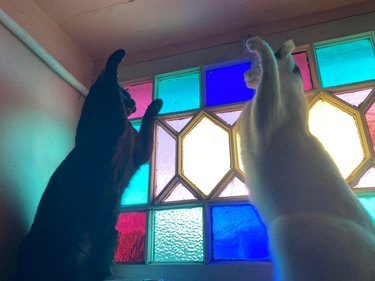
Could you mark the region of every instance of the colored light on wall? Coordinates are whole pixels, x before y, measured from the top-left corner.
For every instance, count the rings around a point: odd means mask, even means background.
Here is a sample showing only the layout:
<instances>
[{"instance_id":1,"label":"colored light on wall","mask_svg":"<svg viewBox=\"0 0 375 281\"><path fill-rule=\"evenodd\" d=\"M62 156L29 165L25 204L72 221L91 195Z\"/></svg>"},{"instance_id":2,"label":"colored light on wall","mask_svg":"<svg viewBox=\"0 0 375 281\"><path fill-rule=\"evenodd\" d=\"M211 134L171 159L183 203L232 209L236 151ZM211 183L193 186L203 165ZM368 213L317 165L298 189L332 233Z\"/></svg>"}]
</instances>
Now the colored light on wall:
<instances>
[{"instance_id":1,"label":"colored light on wall","mask_svg":"<svg viewBox=\"0 0 375 281\"><path fill-rule=\"evenodd\" d=\"M187 70L183 72L171 73L160 75L156 77L156 97L163 99L164 104L162 110L161 108L160 114L177 112L189 110L196 109L200 107L200 72L198 67L197 69Z\"/></svg>"},{"instance_id":2,"label":"colored light on wall","mask_svg":"<svg viewBox=\"0 0 375 281\"><path fill-rule=\"evenodd\" d=\"M252 205L238 205L234 206L212 206L212 213L213 249L213 258L215 261L226 260L264 260L269 259L268 240L266 228L259 216L258 213Z\"/></svg>"},{"instance_id":3,"label":"colored light on wall","mask_svg":"<svg viewBox=\"0 0 375 281\"><path fill-rule=\"evenodd\" d=\"M133 85L124 85L123 88L127 89L127 90L131 95L133 99L134 101L135 99L137 109L135 113L131 114L128 119L134 119L143 117L146 110L148 106L152 101L153 93L153 83L151 82L144 82L146 83L142 83Z\"/></svg>"},{"instance_id":4,"label":"colored light on wall","mask_svg":"<svg viewBox=\"0 0 375 281\"><path fill-rule=\"evenodd\" d=\"M159 210L154 212L153 261L156 262L203 262L203 211L201 207L195 207L193 208L176 209L166 210Z\"/></svg>"},{"instance_id":5,"label":"colored light on wall","mask_svg":"<svg viewBox=\"0 0 375 281\"><path fill-rule=\"evenodd\" d=\"M313 89L311 76L308 59L306 52L299 52L301 53L296 53L292 55L294 60L296 64L300 70L301 75L303 82L303 87L304 91L310 90Z\"/></svg>"},{"instance_id":6,"label":"colored light on wall","mask_svg":"<svg viewBox=\"0 0 375 281\"><path fill-rule=\"evenodd\" d=\"M245 72L249 70L251 66L250 62L245 62L232 65L209 69L207 69L205 74L206 82L205 86L206 88L206 106L215 106L250 100L254 95L254 90L246 87L243 76Z\"/></svg>"},{"instance_id":7,"label":"colored light on wall","mask_svg":"<svg viewBox=\"0 0 375 281\"><path fill-rule=\"evenodd\" d=\"M146 212L132 212L130 213L121 213L118 218L116 229L118 232L118 240L117 247L115 253L115 261L120 263L121 262L144 262L145 237L146 229Z\"/></svg>"},{"instance_id":8,"label":"colored light on wall","mask_svg":"<svg viewBox=\"0 0 375 281\"><path fill-rule=\"evenodd\" d=\"M329 87L342 85L374 79L375 79L375 57L373 44L370 38L363 38L361 39L329 44L317 45L315 48L318 70L319 68L321 82L324 87Z\"/></svg>"}]
</instances>

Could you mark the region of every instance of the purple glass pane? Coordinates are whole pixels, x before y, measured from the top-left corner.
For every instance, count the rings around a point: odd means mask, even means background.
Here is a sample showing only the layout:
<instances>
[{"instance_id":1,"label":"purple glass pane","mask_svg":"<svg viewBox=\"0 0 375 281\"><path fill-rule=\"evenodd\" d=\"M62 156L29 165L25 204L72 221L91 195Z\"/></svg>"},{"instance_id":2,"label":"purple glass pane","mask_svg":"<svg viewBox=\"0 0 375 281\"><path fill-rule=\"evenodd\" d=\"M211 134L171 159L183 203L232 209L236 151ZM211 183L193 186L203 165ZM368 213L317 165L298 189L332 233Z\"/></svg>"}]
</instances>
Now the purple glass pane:
<instances>
[{"instance_id":1,"label":"purple glass pane","mask_svg":"<svg viewBox=\"0 0 375 281\"><path fill-rule=\"evenodd\" d=\"M312 83L311 75L309 67L308 58L306 52L299 52L301 53L296 53L292 55L295 62L300 70L301 76L302 76L303 84L304 91L310 90L313 88Z\"/></svg>"},{"instance_id":2,"label":"purple glass pane","mask_svg":"<svg viewBox=\"0 0 375 281\"><path fill-rule=\"evenodd\" d=\"M143 83L134 85L124 85L123 88L127 89L127 90L135 101L136 103L137 111L134 113L130 115L129 119L134 119L143 117L144 114L148 106L152 101L153 93L153 83L151 82L147 82Z\"/></svg>"}]
</instances>

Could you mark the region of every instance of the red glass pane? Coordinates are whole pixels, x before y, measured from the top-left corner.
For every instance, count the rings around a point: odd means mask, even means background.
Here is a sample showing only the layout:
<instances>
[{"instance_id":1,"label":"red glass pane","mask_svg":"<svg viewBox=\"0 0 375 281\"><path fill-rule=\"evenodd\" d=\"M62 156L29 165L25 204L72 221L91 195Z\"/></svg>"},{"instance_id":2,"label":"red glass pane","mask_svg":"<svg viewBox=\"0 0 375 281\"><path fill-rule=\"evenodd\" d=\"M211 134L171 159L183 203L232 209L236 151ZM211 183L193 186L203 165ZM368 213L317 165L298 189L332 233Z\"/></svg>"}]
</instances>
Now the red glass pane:
<instances>
[{"instance_id":1,"label":"red glass pane","mask_svg":"<svg viewBox=\"0 0 375 281\"><path fill-rule=\"evenodd\" d=\"M365 115L368 125L370 133L371 139L375 150L375 103L373 103L371 107L368 110Z\"/></svg>"},{"instance_id":2,"label":"red glass pane","mask_svg":"<svg viewBox=\"0 0 375 281\"><path fill-rule=\"evenodd\" d=\"M123 88L127 89L127 90L135 101L136 103L137 111L134 113L130 115L129 119L134 119L143 117L144 114L149 104L151 103L153 95L153 83L151 82L146 82L144 83L132 85L123 85Z\"/></svg>"},{"instance_id":3,"label":"red glass pane","mask_svg":"<svg viewBox=\"0 0 375 281\"><path fill-rule=\"evenodd\" d=\"M118 218L116 229L118 232L118 241L117 248L115 252L115 262L126 262L131 263L144 262L145 243L146 223L146 212L132 212L130 213L121 213Z\"/></svg>"},{"instance_id":4,"label":"red glass pane","mask_svg":"<svg viewBox=\"0 0 375 281\"><path fill-rule=\"evenodd\" d=\"M303 85L304 91L310 90L313 88L312 84L311 75L309 67L308 58L306 53L304 52L299 52L301 53L297 53L293 54L293 58L298 67L299 67L303 82Z\"/></svg>"}]
</instances>

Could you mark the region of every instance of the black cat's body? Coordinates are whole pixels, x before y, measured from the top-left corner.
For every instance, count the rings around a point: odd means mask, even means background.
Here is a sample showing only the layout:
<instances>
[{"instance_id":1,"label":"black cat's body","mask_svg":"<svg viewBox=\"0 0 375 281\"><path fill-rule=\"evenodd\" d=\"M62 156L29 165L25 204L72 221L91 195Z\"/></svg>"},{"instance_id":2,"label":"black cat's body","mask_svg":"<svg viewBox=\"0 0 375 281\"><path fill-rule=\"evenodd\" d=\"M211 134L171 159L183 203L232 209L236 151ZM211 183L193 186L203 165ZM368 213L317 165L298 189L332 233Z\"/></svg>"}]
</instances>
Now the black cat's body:
<instances>
[{"instance_id":1,"label":"black cat's body","mask_svg":"<svg viewBox=\"0 0 375 281\"><path fill-rule=\"evenodd\" d=\"M156 100L147 108L139 134L132 126L127 117L135 108L135 104L128 93L120 88L117 82L117 66L125 55L124 50L118 50L110 56L104 71L91 88L83 107L76 134L76 144L74 148L53 174L41 199L32 227L20 247L18 269L15 281L100 281L109 275L117 237L115 229L122 194L129 181L139 167L150 159L153 146L154 118L162 107L162 100Z\"/></svg>"}]
</instances>

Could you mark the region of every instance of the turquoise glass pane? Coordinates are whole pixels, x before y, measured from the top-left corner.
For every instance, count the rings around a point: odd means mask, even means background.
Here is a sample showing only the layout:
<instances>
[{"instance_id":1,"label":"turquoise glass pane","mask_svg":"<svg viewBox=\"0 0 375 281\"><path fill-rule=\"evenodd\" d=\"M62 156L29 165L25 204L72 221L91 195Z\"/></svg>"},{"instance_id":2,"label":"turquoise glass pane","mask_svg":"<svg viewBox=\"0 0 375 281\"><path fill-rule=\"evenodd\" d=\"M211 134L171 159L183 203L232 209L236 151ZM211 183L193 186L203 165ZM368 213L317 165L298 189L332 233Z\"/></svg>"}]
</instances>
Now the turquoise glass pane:
<instances>
[{"instance_id":1,"label":"turquoise glass pane","mask_svg":"<svg viewBox=\"0 0 375 281\"><path fill-rule=\"evenodd\" d=\"M268 241L266 228L253 205L237 205L235 206L212 206L213 257L214 261L227 260L269 260Z\"/></svg>"},{"instance_id":2,"label":"turquoise glass pane","mask_svg":"<svg viewBox=\"0 0 375 281\"><path fill-rule=\"evenodd\" d=\"M149 174L150 164L143 164L139 169L133 176L130 181L128 187L126 187L123 195L121 201L121 205L124 206L143 204L147 204L148 200L149 184ZM132 123L133 126L138 132L140 128L140 123L138 122L136 123Z\"/></svg>"},{"instance_id":3,"label":"turquoise glass pane","mask_svg":"<svg viewBox=\"0 0 375 281\"><path fill-rule=\"evenodd\" d=\"M154 216L154 225L153 258L154 262L203 262L203 211L201 207L193 207L195 208L172 209L155 211Z\"/></svg>"},{"instance_id":4,"label":"turquoise glass pane","mask_svg":"<svg viewBox=\"0 0 375 281\"><path fill-rule=\"evenodd\" d=\"M373 197L366 197L358 198L360 201L364 206L370 214L374 221L375 221L375 196Z\"/></svg>"},{"instance_id":5,"label":"turquoise glass pane","mask_svg":"<svg viewBox=\"0 0 375 281\"><path fill-rule=\"evenodd\" d=\"M199 69L193 69L193 70L186 72L171 73L160 75L156 77L156 97L163 99L164 105L160 112L161 114L177 112L195 109L200 107L200 73Z\"/></svg>"},{"instance_id":6,"label":"turquoise glass pane","mask_svg":"<svg viewBox=\"0 0 375 281\"><path fill-rule=\"evenodd\" d=\"M215 68L206 70L206 82L205 86L206 90L206 106L216 106L228 104L250 100L254 96L255 90L247 88L244 79L244 73L249 70L251 66L249 61L244 63L240 63L233 65Z\"/></svg>"},{"instance_id":7,"label":"turquoise glass pane","mask_svg":"<svg viewBox=\"0 0 375 281\"><path fill-rule=\"evenodd\" d=\"M355 40L325 45L316 46L315 49L318 67L320 74L321 82L323 87L329 87L375 79L375 57L373 44L370 38L364 38Z\"/></svg>"}]
</instances>

